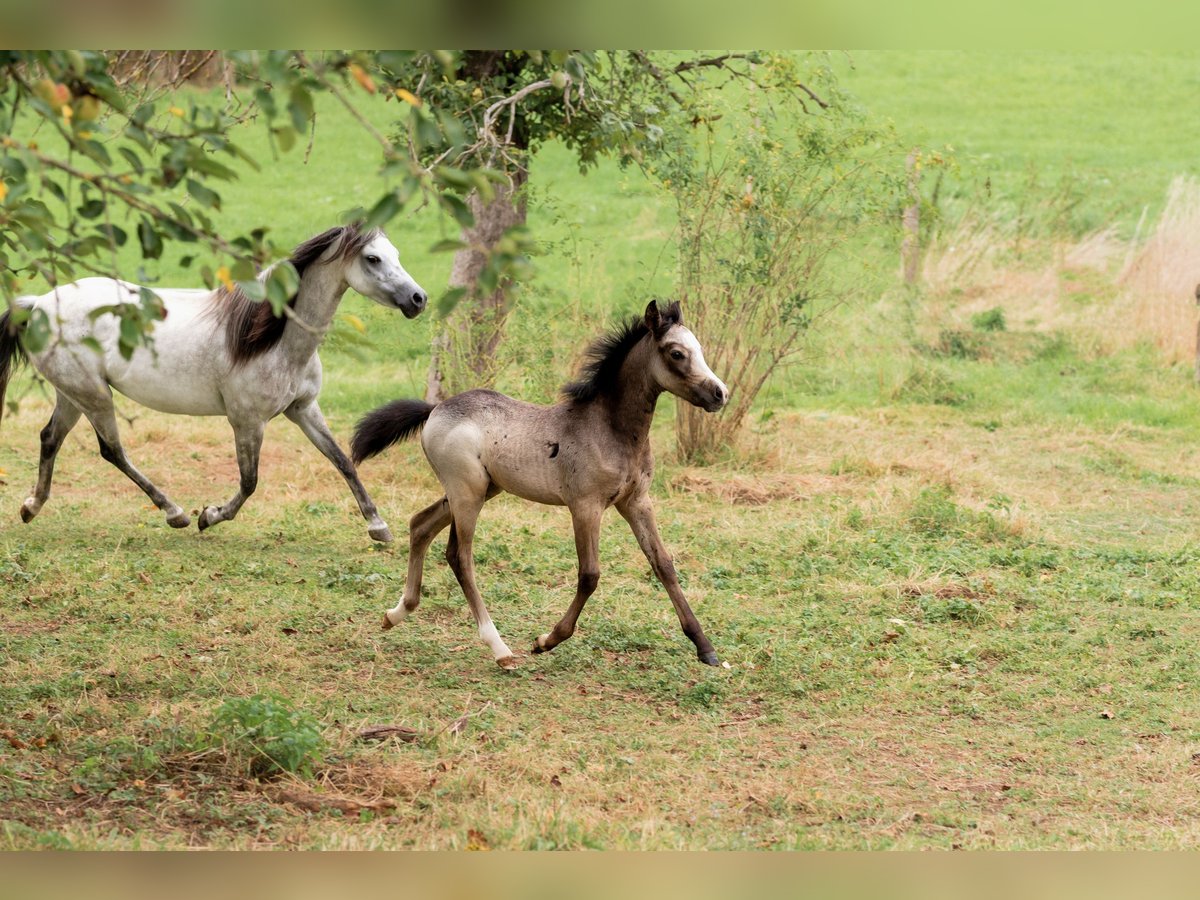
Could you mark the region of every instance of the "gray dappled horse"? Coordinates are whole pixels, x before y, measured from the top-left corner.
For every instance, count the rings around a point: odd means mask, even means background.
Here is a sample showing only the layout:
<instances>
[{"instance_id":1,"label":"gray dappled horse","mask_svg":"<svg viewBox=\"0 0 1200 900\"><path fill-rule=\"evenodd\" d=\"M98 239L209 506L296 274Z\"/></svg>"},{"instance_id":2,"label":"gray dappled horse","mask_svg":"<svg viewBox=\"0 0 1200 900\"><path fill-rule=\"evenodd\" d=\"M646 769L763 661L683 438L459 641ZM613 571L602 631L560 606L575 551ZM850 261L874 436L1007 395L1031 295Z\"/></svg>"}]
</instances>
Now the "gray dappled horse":
<instances>
[{"instance_id":1,"label":"gray dappled horse","mask_svg":"<svg viewBox=\"0 0 1200 900\"><path fill-rule=\"evenodd\" d=\"M347 481L375 541L393 540L350 462L334 440L317 403L323 377L318 349L347 287L412 319L426 306L426 295L400 264L397 250L381 231L349 226L332 228L298 246L289 259L301 278L284 316L275 316L269 303L252 301L239 289L155 289L164 304L165 318L154 324L152 350L139 346L127 361L118 350L120 320L100 308L138 300L139 286L108 278L88 278L55 288L44 295L18 298L17 307L45 311L52 329L46 348L29 356L34 367L55 389L58 402L42 434L38 482L19 512L26 523L34 519L49 496L55 459L64 439L83 414L97 433L101 455L129 477L166 515L168 524L179 529L190 524L189 516L131 463L120 442L112 394L114 389L142 405L163 412L197 416L226 416L233 429L240 476L239 492L224 505L205 507L198 520L200 530L233 518L256 486L260 449L266 422L281 413L295 423ZM9 310L0 315L0 405L14 361L24 354Z\"/></svg>"},{"instance_id":2,"label":"gray dappled horse","mask_svg":"<svg viewBox=\"0 0 1200 900\"><path fill-rule=\"evenodd\" d=\"M401 601L383 617L385 630L404 619L419 603L424 560L433 537L450 525L447 559L469 603L481 636L500 666L510 668L517 662L494 626L475 582L472 547L477 518L484 503L504 490L538 503L568 506L572 517L578 560L578 586L573 603L551 631L538 637L533 653L549 651L573 634L578 617L599 581L598 544L602 512L611 505L626 519L657 577L667 589L683 629L703 663L717 666L719 659L685 599L670 556L659 537L649 495L653 469L649 432L658 397L664 390L712 413L722 408L728 400L728 387L707 367L699 341L683 323L678 302L661 309L652 301L643 315L592 345L581 379L564 387L564 401L549 407L529 404L489 390L469 390L435 406L415 400L396 400L367 414L356 427L351 452L356 464L422 429L422 447L446 495L412 517L407 579Z\"/></svg>"}]
</instances>

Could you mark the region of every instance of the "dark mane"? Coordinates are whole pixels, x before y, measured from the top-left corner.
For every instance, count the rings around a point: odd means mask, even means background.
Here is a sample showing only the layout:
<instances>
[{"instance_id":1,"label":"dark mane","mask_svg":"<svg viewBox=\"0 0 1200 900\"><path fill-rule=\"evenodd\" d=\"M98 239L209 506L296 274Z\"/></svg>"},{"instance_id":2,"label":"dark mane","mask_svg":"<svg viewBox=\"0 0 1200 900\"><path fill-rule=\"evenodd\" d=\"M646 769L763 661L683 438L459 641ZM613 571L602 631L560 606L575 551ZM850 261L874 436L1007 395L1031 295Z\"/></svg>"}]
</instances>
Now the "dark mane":
<instances>
[{"instance_id":1,"label":"dark mane","mask_svg":"<svg viewBox=\"0 0 1200 900\"><path fill-rule=\"evenodd\" d=\"M226 328L226 347L235 366L261 355L279 342L287 325L287 315L276 316L268 302L251 300L238 288L231 290L222 286L214 295L214 313ZM379 233L377 229L363 231L356 222L349 225L332 228L303 242L294 249L289 259L300 277L332 246L337 245L337 257L344 260L355 255ZM296 299L295 295L287 301L289 307L294 306Z\"/></svg>"},{"instance_id":2,"label":"dark mane","mask_svg":"<svg viewBox=\"0 0 1200 900\"><path fill-rule=\"evenodd\" d=\"M587 402L605 395L611 395L617 387L620 369L625 359L637 343L649 333L649 329L641 317L634 317L591 344L585 354L585 361L578 379L565 385L562 389L563 396L576 401Z\"/></svg>"}]
</instances>

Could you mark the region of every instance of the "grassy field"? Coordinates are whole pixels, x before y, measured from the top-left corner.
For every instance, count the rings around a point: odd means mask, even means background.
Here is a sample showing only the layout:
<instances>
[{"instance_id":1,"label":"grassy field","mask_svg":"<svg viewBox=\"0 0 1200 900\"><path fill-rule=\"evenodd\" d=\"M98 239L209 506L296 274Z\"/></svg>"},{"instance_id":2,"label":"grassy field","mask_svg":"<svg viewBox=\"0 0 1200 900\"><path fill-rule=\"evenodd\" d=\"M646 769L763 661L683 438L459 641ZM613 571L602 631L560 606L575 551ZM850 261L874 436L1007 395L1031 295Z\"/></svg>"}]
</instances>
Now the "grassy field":
<instances>
[{"instance_id":1,"label":"grassy field","mask_svg":"<svg viewBox=\"0 0 1200 900\"><path fill-rule=\"evenodd\" d=\"M12 386L21 408L0 429L0 712L0 846L10 848L1190 848L1200 839L1200 659L1200 408L1188 365L1170 365L1146 343L1109 341L1097 325L1120 300L1099 274L1086 303L1023 289L1018 266L1001 303L974 283L913 295L891 288L857 298L771 386L737 456L702 470L673 460L670 400L662 402L653 437L661 459L654 489L660 525L691 602L728 668L701 667L622 520L610 512L601 541L601 581L573 640L506 673L492 663L436 542L429 558L424 601L414 617L385 634L377 622L402 588L406 517L438 495L418 447L406 444L363 466L363 478L400 541L375 548L340 478L286 421L268 427L259 490L235 520L205 533L173 531L77 428L60 456L53 498L28 527L15 514L36 474L37 436L50 407L26 375ZM1030 166L1046 177L1120 175L1122 190L1086 201L1086 218L1128 225L1192 164L1183 141L1157 146L1141 129L1076 141L1051 114L1021 130L982 98L1018 86L1026 108L1053 108L1047 94L1069 98L1087 135L1142 117L1168 133L1169 108L1111 102L1113 78L1162 99L1194 95L1198 57L1128 56L1084 66L1073 56L1016 57L1007 83L999 56L859 53L844 83L870 108L894 120L904 141L951 142L963 150L960 184L992 173L1017 193ZM548 249L517 320L505 389L546 400L603 321L634 310L671 285L670 206L613 166L578 180L566 152L549 147L537 159L531 224ZM519 651L561 616L575 588L574 556L567 513L500 497L485 508L476 544L479 582L501 633ZM327 107L308 169L292 156L226 196L231 230L275 209L282 244L323 228L371 186L372 150ZM420 392L432 320L404 321L351 295L344 307L365 319L375 345L364 360L330 347L323 405L340 439L373 403ZM233 493L237 471L225 422L164 417L126 404L129 455L189 510ZM260 778L222 704L273 692L314 721L322 743L300 775ZM440 226L423 213L390 229L408 269L434 293L444 282L450 258L426 253ZM358 740L359 730L387 723L412 729L380 743ZM978 315L999 302L1006 325ZM873 275L886 283L896 262L887 259ZM279 727L302 743L303 721Z\"/></svg>"}]
</instances>

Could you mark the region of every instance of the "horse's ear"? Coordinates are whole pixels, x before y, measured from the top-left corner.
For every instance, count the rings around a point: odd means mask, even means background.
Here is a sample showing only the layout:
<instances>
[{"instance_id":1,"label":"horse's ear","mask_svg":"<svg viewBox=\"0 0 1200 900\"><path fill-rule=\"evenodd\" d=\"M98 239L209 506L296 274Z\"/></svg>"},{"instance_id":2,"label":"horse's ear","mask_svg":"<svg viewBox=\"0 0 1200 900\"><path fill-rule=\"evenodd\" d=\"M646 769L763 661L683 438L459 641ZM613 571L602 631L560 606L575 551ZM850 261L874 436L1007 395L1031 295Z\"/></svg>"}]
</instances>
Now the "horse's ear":
<instances>
[{"instance_id":1,"label":"horse's ear","mask_svg":"<svg viewBox=\"0 0 1200 900\"><path fill-rule=\"evenodd\" d=\"M677 325L683 325L680 301L676 300L671 302L662 318L666 322Z\"/></svg>"},{"instance_id":2,"label":"horse's ear","mask_svg":"<svg viewBox=\"0 0 1200 900\"><path fill-rule=\"evenodd\" d=\"M647 327L653 334L658 335L662 327L662 322L657 301L652 299L646 308L644 321Z\"/></svg>"}]
</instances>

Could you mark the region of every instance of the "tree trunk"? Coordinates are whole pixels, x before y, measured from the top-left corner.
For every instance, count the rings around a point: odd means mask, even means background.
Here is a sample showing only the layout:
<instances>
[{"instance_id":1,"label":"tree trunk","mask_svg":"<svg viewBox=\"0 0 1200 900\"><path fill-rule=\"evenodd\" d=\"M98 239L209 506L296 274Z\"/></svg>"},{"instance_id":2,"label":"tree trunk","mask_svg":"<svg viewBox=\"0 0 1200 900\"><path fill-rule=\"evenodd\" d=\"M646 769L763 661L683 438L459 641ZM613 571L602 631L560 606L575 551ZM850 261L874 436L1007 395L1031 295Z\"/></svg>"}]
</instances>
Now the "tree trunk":
<instances>
[{"instance_id":1,"label":"tree trunk","mask_svg":"<svg viewBox=\"0 0 1200 900\"><path fill-rule=\"evenodd\" d=\"M477 193L471 193L466 201L475 218L474 227L462 229L461 239L468 246L455 254L449 281L450 288L465 287L468 292L434 337L425 401L435 403L468 388L492 386L496 375L496 353L513 300L513 286L503 281L489 295L480 295L476 282L487 261L488 255L509 228L526 223L527 208L525 190L529 169L521 167L511 174L511 184L497 186L493 201L485 205Z\"/></svg>"}]
</instances>

